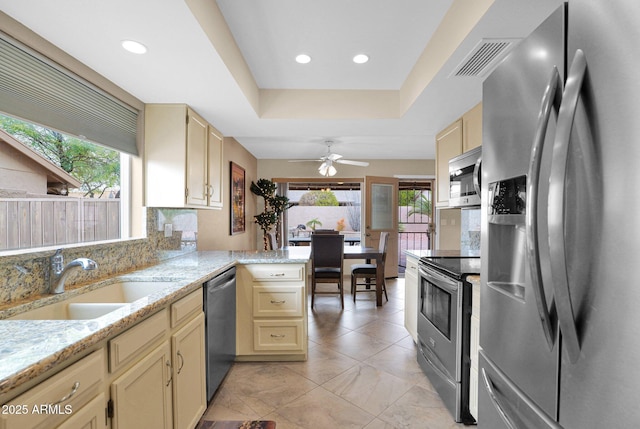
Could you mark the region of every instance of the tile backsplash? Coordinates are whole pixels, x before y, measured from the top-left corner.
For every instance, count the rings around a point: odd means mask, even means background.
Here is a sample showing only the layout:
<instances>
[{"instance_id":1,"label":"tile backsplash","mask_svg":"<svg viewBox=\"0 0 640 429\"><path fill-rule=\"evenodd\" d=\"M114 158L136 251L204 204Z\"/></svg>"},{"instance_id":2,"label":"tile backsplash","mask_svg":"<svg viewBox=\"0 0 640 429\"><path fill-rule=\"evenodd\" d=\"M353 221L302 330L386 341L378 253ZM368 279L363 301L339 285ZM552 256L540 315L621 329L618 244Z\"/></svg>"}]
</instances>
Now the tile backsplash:
<instances>
[{"instance_id":1,"label":"tile backsplash","mask_svg":"<svg viewBox=\"0 0 640 429\"><path fill-rule=\"evenodd\" d=\"M465 209L461 211L461 251L466 252L472 251L476 252L480 252L481 210L479 209Z\"/></svg>"},{"instance_id":2,"label":"tile backsplash","mask_svg":"<svg viewBox=\"0 0 640 429\"><path fill-rule=\"evenodd\" d=\"M156 263L160 260L194 250L195 246L183 246L182 241L182 231L174 230L170 237L165 237L164 231L158 231L158 210L149 208L147 212L147 238L91 244L84 244L62 249L65 264L76 258L85 257L95 260L99 269L92 271L76 270L66 281L66 288L77 287L97 280L139 269ZM53 250L44 250L23 254L0 256L0 308L7 307L48 294L49 258L56 252Z\"/></svg>"}]
</instances>

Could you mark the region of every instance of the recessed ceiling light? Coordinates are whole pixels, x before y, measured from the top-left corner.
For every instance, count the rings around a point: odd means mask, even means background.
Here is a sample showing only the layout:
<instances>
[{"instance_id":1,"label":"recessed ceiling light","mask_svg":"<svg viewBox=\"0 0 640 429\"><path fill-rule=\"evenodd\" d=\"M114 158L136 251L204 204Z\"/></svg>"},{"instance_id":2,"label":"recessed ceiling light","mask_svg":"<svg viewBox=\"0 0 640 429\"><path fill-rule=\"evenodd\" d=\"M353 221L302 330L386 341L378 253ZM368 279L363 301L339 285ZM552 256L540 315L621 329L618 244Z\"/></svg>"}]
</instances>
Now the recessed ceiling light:
<instances>
[{"instance_id":1,"label":"recessed ceiling light","mask_svg":"<svg viewBox=\"0 0 640 429\"><path fill-rule=\"evenodd\" d=\"M367 55L363 54L359 54L353 57L353 62L359 64L363 64L367 62L368 62L369 58Z\"/></svg>"},{"instance_id":2,"label":"recessed ceiling light","mask_svg":"<svg viewBox=\"0 0 640 429\"><path fill-rule=\"evenodd\" d=\"M297 61L295 62L302 64L306 64L310 62L311 61L311 57L309 55L303 54L299 54L301 55L296 56L295 60Z\"/></svg>"},{"instance_id":3,"label":"recessed ceiling light","mask_svg":"<svg viewBox=\"0 0 640 429\"><path fill-rule=\"evenodd\" d=\"M146 46L138 42L130 40L126 40L122 42L122 47L126 50L132 53L139 54L143 54L147 52L147 50Z\"/></svg>"}]
</instances>

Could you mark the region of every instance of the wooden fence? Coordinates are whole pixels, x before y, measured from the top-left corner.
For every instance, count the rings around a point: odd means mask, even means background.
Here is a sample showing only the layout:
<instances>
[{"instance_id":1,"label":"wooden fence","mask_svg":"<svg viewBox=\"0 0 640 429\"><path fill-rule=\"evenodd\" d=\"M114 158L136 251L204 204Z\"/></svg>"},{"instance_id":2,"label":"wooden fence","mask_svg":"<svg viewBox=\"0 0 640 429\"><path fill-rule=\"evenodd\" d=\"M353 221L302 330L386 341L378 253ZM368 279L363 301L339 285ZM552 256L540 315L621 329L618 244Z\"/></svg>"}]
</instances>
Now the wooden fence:
<instances>
[{"instance_id":1,"label":"wooden fence","mask_svg":"<svg viewBox=\"0 0 640 429\"><path fill-rule=\"evenodd\" d=\"M0 250L10 250L105 240L120 238L120 199L44 198L39 199L29 198L0 198Z\"/></svg>"}]
</instances>

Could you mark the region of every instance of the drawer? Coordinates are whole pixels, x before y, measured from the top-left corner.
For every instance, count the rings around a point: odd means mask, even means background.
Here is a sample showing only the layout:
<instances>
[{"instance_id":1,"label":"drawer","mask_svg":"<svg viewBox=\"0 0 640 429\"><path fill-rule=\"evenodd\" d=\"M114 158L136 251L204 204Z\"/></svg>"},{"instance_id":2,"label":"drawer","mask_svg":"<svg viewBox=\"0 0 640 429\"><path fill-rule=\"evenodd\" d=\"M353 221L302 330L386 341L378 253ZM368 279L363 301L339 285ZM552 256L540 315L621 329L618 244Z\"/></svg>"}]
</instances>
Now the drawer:
<instances>
[{"instance_id":1,"label":"drawer","mask_svg":"<svg viewBox=\"0 0 640 429\"><path fill-rule=\"evenodd\" d=\"M203 312L203 289L201 288L196 291L183 298L171 305L171 328L175 328L177 326Z\"/></svg>"},{"instance_id":2,"label":"drawer","mask_svg":"<svg viewBox=\"0 0 640 429\"><path fill-rule=\"evenodd\" d=\"M263 320L259 321L254 321L253 329L254 335L254 351L304 351L303 337L304 326L302 320L282 321L274 321Z\"/></svg>"},{"instance_id":3,"label":"drawer","mask_svg":"<svg viewBox=\"0 0 640 429\"><path fill-rule=\"evenodd\" d=\"M415 271L417 274L418 265L417 260L416 260L412 257L407 257L406 260L406 269L411 269Z\"/></svg>"},{"instance_id":4,"label":"drawer","mask_svg":"<svg viewBox=\"0 0 640 429\"><path fill-rule=\"evenodd\" d=\"M103 348L75 363L19 396L3 406L0 418L0 427L7 429L19 429L56 426L64 420L72 416L73 411L79 410L102 390L105 372Z\"/></svg>"},{"instance_id":5,"label":"drawer","mask_svg":"<svg viewBox=\"0 0 640 429\"><path fill-rule=\"evenodd\" d=\"M304 264L254 264L245 266L246 270L251 274L253 281L261 282L288 281L304 281Z\"/></svg>"},{"instance_id":6,"label":"drawer","mask_svg":"<svg viewBox=\"0 0 640 429\"><path fill-rule=\"evenodd\" d=\"M104 393L101 393L90 402L79 410L74 410L72 416L56 429L72 429L85 428L89 429L106 428L105 419L105 410L107 407L107 402Z\"/></svg>"},{"instance_id":7,"label":"drawer","mask_svg":"<svg viewBox=\"0 0 640 429\"><path fill-rule=\"evenodd\" d=\"M302 287L270 286L253 286L253 317L302 317L304 306L304 296Z\"/></svg>"},{"instance_id":8,"label":"drawer","mask_svg":"<svg viewBox=\"0 0 640 429\"><path fill-rule=\"evenodd\" d=\"M167 310L163 310L136 325L117 337L109 341L109 371L113 373L117 371L136 359L142 353L165 336L168 330L168 325Z\"/></svg>"}]
</instances>

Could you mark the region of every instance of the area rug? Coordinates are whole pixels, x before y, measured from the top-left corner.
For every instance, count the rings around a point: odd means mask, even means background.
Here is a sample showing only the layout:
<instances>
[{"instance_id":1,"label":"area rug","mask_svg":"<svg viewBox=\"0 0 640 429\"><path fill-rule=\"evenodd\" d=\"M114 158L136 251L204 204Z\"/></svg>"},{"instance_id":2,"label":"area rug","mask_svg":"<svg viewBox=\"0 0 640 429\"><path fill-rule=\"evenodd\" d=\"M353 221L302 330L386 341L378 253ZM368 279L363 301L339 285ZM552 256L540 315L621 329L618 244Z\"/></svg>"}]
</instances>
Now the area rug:
<instances>
[{"instance_id":1,"label":"area rug","mask_svg":"<svg viewBox=\"0 0 640 429\"><path fill-rule=\"evenodd\" d=\"M276 429L276 421L202 421L197 427L196 429Z\"/></svg>"}]
</instances>

